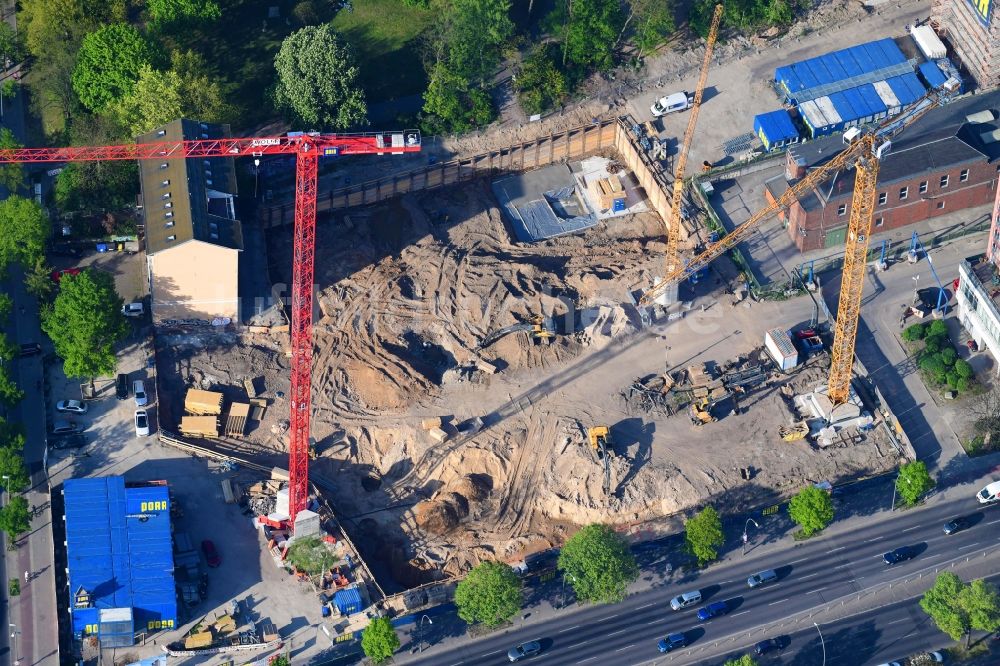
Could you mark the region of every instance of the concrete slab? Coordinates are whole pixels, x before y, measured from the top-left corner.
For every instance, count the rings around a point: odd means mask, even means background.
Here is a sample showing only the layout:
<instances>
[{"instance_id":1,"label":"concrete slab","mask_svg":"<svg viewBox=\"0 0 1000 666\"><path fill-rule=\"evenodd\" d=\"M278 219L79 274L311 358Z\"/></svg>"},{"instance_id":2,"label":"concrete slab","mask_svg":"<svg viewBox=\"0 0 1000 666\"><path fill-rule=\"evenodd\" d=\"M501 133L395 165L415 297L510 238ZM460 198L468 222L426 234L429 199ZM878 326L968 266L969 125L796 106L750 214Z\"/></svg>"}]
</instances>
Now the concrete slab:
<instances>
[{"instance_id":1,"label":"concrete slab","mask_svg":"<svg viewBox=\"0 0 1000 666\"><path fill-rule=\"evenodd\" d=\"M554 165L533 171L520 173L497 180L492 185L493 192L512 223L517 239L523 242L533 242L581 232L596 225L598 221L597 216L577 190L577 183L568 165Z\"/></svg>"}]
</instances>

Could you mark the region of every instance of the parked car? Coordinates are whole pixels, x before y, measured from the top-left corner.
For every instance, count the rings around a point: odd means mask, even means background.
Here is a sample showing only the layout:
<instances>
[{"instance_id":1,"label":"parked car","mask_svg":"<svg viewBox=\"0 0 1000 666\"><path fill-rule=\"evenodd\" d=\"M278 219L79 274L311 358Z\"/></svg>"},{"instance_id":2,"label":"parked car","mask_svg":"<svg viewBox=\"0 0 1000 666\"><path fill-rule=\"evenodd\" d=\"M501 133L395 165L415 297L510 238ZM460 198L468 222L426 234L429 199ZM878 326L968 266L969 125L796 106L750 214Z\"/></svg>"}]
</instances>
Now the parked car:
<instances>
[{"instance_id":1,"label":"parked car","mask_svg":"<svg viewBox=\"0 0 1000 666\"><path fill-rule=\"evenodd\" d=\"M699 620L704 621L727 614L729 610L728 604L724 601L715 602L699 610L697 615Z\"/></svg>"},{"instance_id":2,"label":"parked car","mask_svg":"<svg viewBox=\"0 0 1000 666\"><path fill-rule=\"evenodd\" d=\"M217 567L221 565L221 558L212 540L203 540L201 543L201 548L209 567Z\"/></svg>"},{"instance_id":3,"label":"parked car","mask_svg":"<svg viewBox=\"0 0 1000 666\"><path fill-rule=\"evenodd\" d=\"M56 450L79 448L86 446L88 442L86 436L82 433L73 433L65 435L54 435L49 438L48 444L51 449Z\"/></svg>"},{"instance_id":4,"label":"parked car","mask_svg":"<svg viewBox=\"0 0 1000 666\"><path fill-rule=\"evenodd\" d=\"M651 112L654 117L659 117L688 109L694 101L694 95L687 92L676 92L660 98L651 106Z\"/></svg>"},{"instance_id":5,"label":"parked car","mask_svg":"<svg viewBox=\"0 0 1000 666\"><path fill-rule=\"evenodd\" d=\"M147 412L143 409L135 410L135 431L137 436L148 436L150 432Z\"/></svg>"},{"instance_id":6,"label":"parked car","mask_svg":"<svg viewBox=\"0 0 1000 666\"><path fill-rule=\"evenodd\" d=\"M124 400L128 398L129 394L129 380L128 375L124 373L120 373L117 377L116 382L116 395L119 400Z\"/></svg>"},{"instance_id":7,"label":"parked car","mask_svg":"<svg viewBox=\"0 0 1000 666\"><path fill-rule=\"evenodd\" d=\"M775 571L771 570L766 570L754 574L748 577L747 582L748 586L752 589L777 581L777 575Z\"/></svg>"},{"instance_id":8,"label":"parked car","mask_svg":"<svg viewBox=\"0 0 1000 666\"><path fill-rule=\"evenodd\" d=\"M82 429L75 422L67 420L58 420L53 423L52 434L55 435L60 435L80 433Z\"/></svg>"},{"instance_id":9,"label":"parked car","mask_svg":"<svg viewBox=\"0 0 1000 666\"><path fill-rule=\"evenodd\" d=\"M891 565L911 559L917 555L916 551L913 547L907 546L903 546L884 554L883 556L884 564Z\"/></svg>"},{"instance_id":10,"label":"parked car","mask_svg":"<svg viewBox=\"0 0 1000 666\"><path fill-rule=\"evenodd\" d=\"M685 647L687 643L685 633L674 633L668 635L658 642L658 649L660 653L665 653L670 652L673 650Z\"/></svg>"},{"instance_id":11,"label":"parked car","mask_svg":"<svg viewBox=\"0 0 1000 666\"><path fill-rule=\"evenodd\" d=\"M79 414L86 414L89 406L78 400L63 400L56 403L56 410L59 412L65 412Z\"/></svg>"},{"instance_id":12,"label":"parked car","mask_svg":"<svg viewBox=\"0 0 1000 666\"><path fill-rule=\"evenodd\" d=\"M754 653L758 656L782 650L790 643L789 639L782 637L766 639L757 643L754 647Z\"/></svg>"},{"instance_id":13,"label":"parked car","mask_svg":"<svg viewBox=\"0 0 1000 666\"><path fill-rule=\"evenodd\" d=\"M19 357L26 357L36 355L41 353L42 349L40 344L36 342L24 343L19 346Z\"/></svg>"},{"instance_id":14,"label":"parked car","mask_svg":"<svg viewBox=\"0 0 1000 666\"><path fill-rule=\"evenodd\" d=\"M65 275L71 275L75 276L80 274L82 271L82 269L76 268L70 268L66 269L56 270L51 273L51 279L58 284Z\"/></svg>"},{"instance_id":15,"label":"parked car","mask_svg":"<svg viewBox=\"0 0 1000 666\"><path fill-rule=\"evenodd\" d=\"M970 524L968 517L960 516L954 518L946 523L945 524L943 530L946 535L950 535L967 528Z\"/></svg>"},{"instance_id":16,"label":"parked car","mask_svg":"<svg viewBox=\"0 0 1000 666\"><path fill-rule=\"evenodd\" d=\"M927 653L927 655L933 663L944 663L944 657L942 653L935 651Z\"/></svg>"},{"instance_id":17,"label":"parked car","mask_svg":"<svg viewBox=\"0 0 1000 666\"><path fill-rule=\"evenodd\" d=\"M144 384L143 380L137 380L133 382L133 394L136 406L142 407L148 404L148 398L144 388Z\"/></svg>"},{"instance_id":18,"label":"parked car","mask_svg":"<svg viewBox=\"0 0 1000 666\"><path fill-rule=\"evenodd\" d=\"M122 306L122 314L129 317L141 317L144 313L144 306L142 302L132 302Z\"/></svg>"},{"instance_id":19,"label":"parked car","mask_svg":"<svg viewBox=\"0 0 1000 666\"><path fill-rule=\"evenodd\" d=\"M696 591L687 592L677 596L670 601L671 608L676 611L695 605L701 602L702 596L699 590L694 590Z\"/></svg>"}]
</instances>

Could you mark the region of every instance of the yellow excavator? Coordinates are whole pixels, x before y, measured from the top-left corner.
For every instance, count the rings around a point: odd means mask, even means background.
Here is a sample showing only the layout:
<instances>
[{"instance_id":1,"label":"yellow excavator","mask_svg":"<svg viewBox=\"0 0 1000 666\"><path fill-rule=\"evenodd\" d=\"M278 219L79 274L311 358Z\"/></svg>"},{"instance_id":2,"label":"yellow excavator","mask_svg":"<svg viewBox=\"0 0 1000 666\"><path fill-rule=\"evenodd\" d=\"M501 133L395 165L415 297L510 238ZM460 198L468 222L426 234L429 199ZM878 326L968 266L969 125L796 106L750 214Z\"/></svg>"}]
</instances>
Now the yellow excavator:
<instances>
[{"instance_id":1,"label":"yellow excavator","mask_svg":"<svg viewBox=\"0 0 1000 666\"><path fill-rule=\"evenodd\" d=\"M611 495L611 475L609 457L614 454L613 448L610 435L610 428L607 426L594 426L587 430L589 445L599 461L603 464L604 476L603 488L605 495Z\"/></svg>"},{"instance_id":2,"label":"yellow excavator","mask_svg":"<svg viewBox=\"0 0 1000 666\"><path fill-rule=\"evenodd\" d=\"M712 397L706 396L700 399L693 401L690 406L690 416L692 423L699 426L707 423L714 422L718 420L711 411L714 406L732 396L733 393L727 391L721 395Z\"/></svg>"}]
</instances>

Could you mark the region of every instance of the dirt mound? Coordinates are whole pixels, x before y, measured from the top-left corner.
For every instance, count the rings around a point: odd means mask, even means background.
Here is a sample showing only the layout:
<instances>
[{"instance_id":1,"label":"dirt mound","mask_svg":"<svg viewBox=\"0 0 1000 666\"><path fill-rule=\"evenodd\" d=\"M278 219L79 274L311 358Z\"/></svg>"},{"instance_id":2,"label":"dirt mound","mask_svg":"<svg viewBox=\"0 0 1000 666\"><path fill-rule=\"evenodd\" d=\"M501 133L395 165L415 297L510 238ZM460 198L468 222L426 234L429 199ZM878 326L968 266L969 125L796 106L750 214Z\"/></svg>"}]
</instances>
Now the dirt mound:
<instances>
[{"instance_id":1,"label":"dirt mound","mask_svg":"<svg viewBox=\"0 0 1000 666\"><path fill-rule=\"evenodd\" d=\"M449 485L450 490L457 494L464 497L470 502L481 502L489 496L492 488L492 479L486 475L476 474L470 474L462 477Z\"/></svg>"},{"instance_id":2,"label":"dirt mound","mask_svg":"<svg viewBox=\"0 0 1000 666\"><path fill-rule=\"evenodd\" d=\"M443 535L449 533L458 526L460 519L455 506L445 501L431 500L426 500L417 504L413 509L417 526L425 532L435 535Z\"/></svg>"}]
</instances>

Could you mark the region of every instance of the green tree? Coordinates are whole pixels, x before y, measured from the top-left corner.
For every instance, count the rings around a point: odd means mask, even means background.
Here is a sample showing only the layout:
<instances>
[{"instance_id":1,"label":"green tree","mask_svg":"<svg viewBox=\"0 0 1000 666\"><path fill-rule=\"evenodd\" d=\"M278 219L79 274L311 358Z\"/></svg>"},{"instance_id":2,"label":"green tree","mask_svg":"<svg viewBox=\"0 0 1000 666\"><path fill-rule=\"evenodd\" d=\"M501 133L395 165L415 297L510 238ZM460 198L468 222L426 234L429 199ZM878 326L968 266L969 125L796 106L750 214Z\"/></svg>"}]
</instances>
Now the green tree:
<instances>
[{"instance_id":1,"label":"green tree","mask_svg":"<svg viewBox=\"0 0 1000 666\"><path fill-rule=\"evenodd\" d=\"M5 332L0 329L0 364L5 364L10 362L17 357L18 353L17 347L14 343L10 342Z\"/></svg>"},{"instance_id":2,"label":"green tree","mask_svg":"<svg viewBox=\"0 0 1000 666\"><path fill-rule=\"evenodd\" d=\"M11 192L16 192L22 186L24 178L23 168L22 164L16 163L0 165L0 186L4 187ZM0 149L15 149L23 147L21 143L16 139L12 131L7 126L0 129ZM0 89L0 94L2 94L2 89Z\"/></svg>"},{"instance_id":3,"label":"green tree","mask_svg":"<svg viewBox=\"0 0 1000 666\"><path fill-rule=\"evenodd\" d=\"M137 163L130 161L71 163L65 166L55 179L54 196L57 207L63 212L92 212L119 209L133 203L138 181Z\"/></svg>"},{"instance_id":4,"label":"green tree","mask_svg":"<svg viewBox=\"0 0 1000 666\"><path fill-rule=\"evenodd\" d=\"M10 407L14 406L24 398L24 392L17 386L10 374L10 366L5 366L0 369L0 402Z\"/></svg>"},{"instance_id":5,"label":"green tree","mask_svg":"<svg viewBox=\"0 0 1000 666\"><path fill-rule=\"evenodd\" d=\"M275 105L306 125L306 129L343 129L366 123L367 108L363 91L358 82L359 71L350 48L337 34L329 23L321 26L308 26L293 33L284 40L274 61L277 77L274 97Z\"/></svg>"},{"instance_id":6,"label":"green tree","mask_svg":"<svg viewBox=\"0 0 1000 666\"><path fill-rule=\"evenodd\" d=\"M14 28L8 22L4 21L0 23L0 63L9 60L15 63L23 59L26 50L23 41Z\"/></svg>"},{"instance_id":7,"label":"green tree","mask_svg":"<svg viewBox=\"0 0 1000 666\"><path fill-rule=\"evenodd\" d=\"M221 17L221 11L217 3L212 0L147 0L147 8L154 25L175 24L187 25L192 22L207 21L213 21Z\"/></svg>"},{"instance_id":8,"label":"green tree","mask_svg":"<svg viewBox=\"0 0 1000 666\"><path fill-rule=\"evenodd\" d=\"M30 480L27 469L24 463L23 454L24 439L23 435L4 423L4 436L0 442L0 477L5 476L10 477L0 481L0 485L9 493L15 493L22 492L29 486Z\"/></svg>"},{"instance_id":9,"label":"green tree","mask_svg":"<svg viewBox=\"0 0 1000 666\"><path fill-rule=\"evenodd\" d=\"M43 301L48 301L55 291L55 284L51 278L52 268L47 263L44 256L37 258L31 269L26 271L24 277L24 283L26 290L37 298Z\"/></svg>"},{"instance_id":10,"label":"green tree","mask_svg":"<svg viewBox=\"0 0 1000 666\"><path fill-rule=\"evenodd\" d=\"M903 330L902 337L905 341L914 342L923 339L926 334L926 325L921 323L916 323Z\"/></svg>"},{"instance_id":11,"label":"green tree","mask_svg":"<svg viewBox=\"0 0 1000 666\"><path fill-rule=\"evenodd\" d=\"M926 371L933 381L940 383L946 381L947 371L947 367L939 356L935 353L924 357L920 360L919 365L922 370Z\"/></svg>"},{"instance_id":12,"label":"green tree","mask_svg":"<svg viewBox=\"0 0 1000 666\"><path fill-rule=\"evenodd\" d=\"M571 3L558 3L549 23L557 27L557 31L563 42L563 56L564 64L568 63L585 70L594 69L602 71L612 69L614 49L624 24L624 17L621 10L621 6L617 0L575 0Z\"/></svg>"},{"instance_id":13,"label":"green tree","mask_svg":"<svg viewBox=\"0 0 1000 666\"><path fill-rule=\"evenodd\" d=\"M934 487L935 483L931 477L924 462L920 461L914 461L901 466L896 482L896 492L906 505L915 505L920 498Z\"/></svg>"},{"instance_id":14,"label":"green tree","mask_svg":"<svg viewBox=\"0 0 1000 666\"><path fill-rule=\"evenodd\" d=\"M27 500L22 496L13 496L8 502L0 511L0 530L4 531L12 541L16 540L20 535L30 531L30 515Z\"/></svg>"},{"instance_id":15,"label":"green tree","mask_svg":"<svg viewBox=\"0 0 1000 666\"><path fill-rule=\"evenodd\" d=\"M1000 596L995 585L983 580L974 580L964 588L959 600L961 608L967 615L971 629L989 632L994 632L1000 629Z\"/></svg>"},{"instance_id":16,"label":"green tree","mask_svg":"<svg viewBox=\"0 0 1000 666\"><path fill-rule=\"evenodd\" d=\"M126 337L129 329L121 310L124 301L115 291L113 275L92 269L76 275L65 275L60 282L60 289L51 309L43 312L42 328L52 340L57 354L64 359L64 371L67 376L90 379L93 392L93 380L96 376L113 374L116 367L115 345Z\"/></svg>"},{"instance_id":17,"label":"green tree","mask_svg":"<svg viewBox=\"0 0 1000 666\"><path fill-rule=\"evenodd\" d=\"M328 546L318 537L308 537L310 538L296 540L289 549L287 555L287 560L300 571L303 571L310 575L318 575L331 569L336 563L336 558Z\"/></svg>"},{"instance_id":18,"label":"green tree","mask_svg":"<svg viewBox=\"0 0 1000 666\"><path fill-rule=\"evenodd\" d=\"M6 268L12 261L18 261L24 265L31 266L44 254L44 248L51 232L51 226L43 209L32 200L12 195L0 202L0 269Z\"/></svg>"},{"instance_id":19,"label":"green tree","mask_svg":"<svg viewBox=\"0 0 1000 666\"><path fill-rule=\"evenodd\" d=\"M13 298L8 294L4 293L0 293L0 324L6 321L13 308Z\"/></svg>"},{"instance_id":20,"label":"green tree","mask_svg":"<svg viewBox=\"0 0 1000 666\"><path fill-rule=\"evenodd\" d=\"M717 549L723 545L725 540L720 517L718 513L713 507L709 506L698 513L685 523L685 537L689 551L696 557L700 567L717 558L718 554Z\"/></svg>"},{"instance_id":21,"label":"green tree","mask_svg":"<svg viewBox=\"0 0 1000 666\"><path fill-rule=\"evenodd\" d=\"M638 577L639 571L634 557L624 539L608 525L592 524L584 527L567 540L560 553L557 566L571 583L578 599L585 602L602 603L613 603L621 601L625 596L628 586Z\"/></svg>"},{"instance_id":22,"label":"green tree","mask_svg":"<svg viewBox=\"0 0 1000 666\"><path fill-rule=\"evenodd\" d=\"M515 81L515 86L519 93L519 100L524 111L529 114L538 114L549 110L562 103L568 93L567 81L557 65L558 52L555 44L547 43L533 49L522 65Z\"/></svg>"},{"instance_id":23,"label":"green tree","mask_svg":"<svg viewBox=\"0 0 1000 666\"><path fill-rule=\"evenodd\" d=\"M974 371L971 365L966 361L962 359L956 359L953 368L955 373L961 378L970 378L974 375Z\"/></svg>"},{"instance_id":24,"label":"green tree","mask_svg":"<svg viewBox=\"0 0 1000 666\"><path fill-rule=\"evenodd\" d=\"M972 629L993 632L1000 628L1000 597L995 586L982 580L973 581L971 585L966 585L958 576L950 572L945 572L938 575L933 586L926 592L920 602L921 607L932 619L939 629L957 641L965 634L969 639Z\"/></svg>"},{"instance_id":25,"label":"green tree","mask_svg":"<svg viewBox=\"0 0 1000 666\"><path fill-rule=\"evenodd\" d=\"M442 47L452 71L474 84L487 82L491 80L502 57L503 51L514 32L514 25L509 16L510 0L453 0L445 16Z\"/></svg>"},{"instance_id":26,"label":"green tree","mask_svg":"<svg viewBox=\"0 0 1000 666\"><path fill-rule=\"evenodd\" d=\"M144 65L151 65L156 59L155 50L151 43L135 28L127 24L118 23L104 26L89 34L83 39L72 75L73 88L84 106L93 111L98 112L105 110L108 106L131 92L134 88Z\"/></svg>"},{"instance_id":27,"label":"green tree","mask_svg":"<svg viewBox=\"0 0 1000 666\"><path fill-rule=\"evenodd\" d=\"M929 336L941 336L948 337L948 329L946 324L943 320L937 319L929 323L927 334Z\"/></svg>"},{"instance_id":28,"label":"green tree","mask_svg":"<svg viewBox=\"0 0 1000 666\"><path fill-rule=\"evenodd\" d=\"M661 0L631 0L630 5L632 12L629 17L635 17L633 40L641 56L645 56L650 54L666 40L676 29L674 16L675 8L673 2L665 2Z\"/></svg>"},{"instance_id":29,"label":"green tree","mask_svg":"<svg viewBox=\"0 0 1000 666\"><path fill-rule=\"evenodd\" d=\"M363 631L361 643L364 654L376 664L380 664L391 657L400 646L400 641L396 632L389 619L384 617L373 619Z\"/></svg>"},{"instance_id":30,"label":"green tree","mask_svg":"<svg viewBox=\"0 0 1000 666\"><path fill-rule=\"evenodd\" d=\"M748 655L744 655L733 659L727 660L723 666L757 666L758 662Z\"/></svg>"},{"instance_id":31,"label":"green tree","mask_svg":"<svg viewBox=\"0 0 1000 666\"><path fill-rule=\"evenodd\" d=\"M468 623L481 622L487 626L494 626L504 623L516 614L522 607L521 583L517 575L511 567L505 563L487 561L479 564L469 572L468 576L459 583L455 591L455 602L459 616Z\"/></svg>"},{"instance_id":32,"label":"green tree","mask_svg":"<svg viewBox=\"0 0 1000 666\"><path fill-rule=\"evenodd\" d=\"M426 124L433 133L462 132L487 125L494 118L494 111L488 92L482 88L470 86L467 80L451 70L445 61L439 61L431 71L427 90L423 94L424 101L423 112L429 116Z\"/></svg>"},{"instance_id":33,"label":"green tree","mask_svg":"<svg viewBox=\"0 0 1000 666\"><path fill-rule=\"evenodd\" d=\"M802 490L791 499L788 506L788 512L793 521L800 525L804 536L809 536L823 529L832 521L834 514L834 507L829 493L811 485Z\"/></svg>"}]
</instances>

